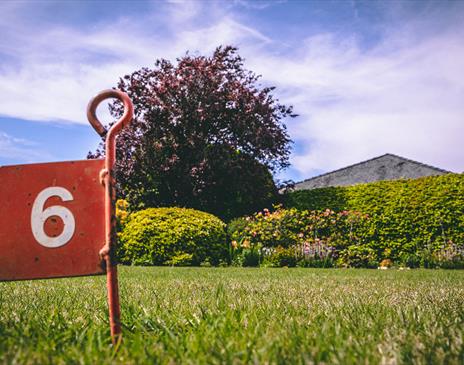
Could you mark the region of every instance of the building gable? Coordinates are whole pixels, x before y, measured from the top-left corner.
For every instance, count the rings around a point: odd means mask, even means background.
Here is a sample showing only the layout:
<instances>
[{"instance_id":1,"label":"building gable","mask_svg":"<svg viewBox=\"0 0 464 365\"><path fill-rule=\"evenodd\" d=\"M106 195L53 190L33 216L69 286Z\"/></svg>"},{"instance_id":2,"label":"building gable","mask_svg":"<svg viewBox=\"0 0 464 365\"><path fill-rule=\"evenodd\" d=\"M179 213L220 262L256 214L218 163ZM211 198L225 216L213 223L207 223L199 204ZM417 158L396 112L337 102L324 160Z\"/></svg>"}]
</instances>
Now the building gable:
<instances>
[{"instance_id":1,"label":"building gable","mask_svg":"<svg viewBox=\"0 0 464 365\"><path fill-rule=\"evenodd\" d=\"M447 174L451 172L388 153L384 155L327 173L296 183L294 189L301 190L335 186L345 186L384 180L411 179L427 176Z\"/></svg>"}]
</instances>

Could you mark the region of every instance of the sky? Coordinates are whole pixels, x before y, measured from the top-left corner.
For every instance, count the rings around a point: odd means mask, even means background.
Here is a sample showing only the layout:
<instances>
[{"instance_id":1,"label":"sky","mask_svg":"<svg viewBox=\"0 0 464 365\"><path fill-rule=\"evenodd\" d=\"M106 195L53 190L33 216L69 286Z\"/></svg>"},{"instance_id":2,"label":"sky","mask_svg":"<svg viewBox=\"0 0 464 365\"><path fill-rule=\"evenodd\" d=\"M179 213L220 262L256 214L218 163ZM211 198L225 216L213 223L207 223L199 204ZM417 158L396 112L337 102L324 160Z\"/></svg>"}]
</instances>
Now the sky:
<instances>
[{"instance_id":1,"label":"sky","mask_svg":"<svg viewBox=\"0 0 464 365\"><path fill-rule=\"evenodd\" d=\"M392 153L455 172L464 172L464 1L283 1L81 1L3 1L0 6L0 165L82 159L98 146L99 138L87 122L85 114L87 102L99 91L116 86L118 79L143 67L153 67L156 59L163 58L173 61L186 53L208 55L219 45L236 45L248 68L261 76L261 86L276 86L274 93L281 103L292 106L299 117L285 121L293 143L290 168L275 175L276 179L298 181L387 153ZM101 120L111 121L104 104L98 111Z\"/></svg>"}]
</instances>

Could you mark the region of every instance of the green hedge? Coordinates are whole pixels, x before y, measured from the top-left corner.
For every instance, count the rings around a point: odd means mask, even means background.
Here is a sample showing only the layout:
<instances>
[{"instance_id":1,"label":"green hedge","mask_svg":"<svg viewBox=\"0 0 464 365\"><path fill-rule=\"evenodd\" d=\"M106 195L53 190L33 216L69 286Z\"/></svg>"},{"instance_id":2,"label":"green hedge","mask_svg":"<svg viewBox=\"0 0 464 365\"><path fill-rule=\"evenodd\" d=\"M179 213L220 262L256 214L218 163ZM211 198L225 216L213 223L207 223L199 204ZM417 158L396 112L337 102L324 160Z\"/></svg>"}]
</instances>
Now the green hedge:
<instances>
[{"instance_id":1,"label":"green hedge","mask_svg":"<svg viewBox=\"0 0 464 365\"><path fill-rule=\"evenodd\" d=\"M149 208L130 215L122 231L119 235L119 250L118 255L120 262L127 264L142 265L198 265L206 263L213 265L217 265L228 257L228 247L226 241L225 224L218 218L211 214L192 209L180 208Z\"/></svg>"},{"instance_id":2,"label":"green hedge","mask_svg":"<svg viewBox=\"0 0 464 365\"><path fill-rule=\"evenodd\" d=\"M365 247L373 250L379 259L386 258L403 261L411 261L410 266L419 265L417 253L428 250L432 252L453 245L461 247L464 243L464 176L459 173L409 180L384 181L347 187L334 187L310 190L295 191L286 195L285 204L288 208L315 210L331 209L335 211L349 210L363 213L369 216L368 221L358 230L358 235L364 237Z\"/></svg>"}]
</instances>

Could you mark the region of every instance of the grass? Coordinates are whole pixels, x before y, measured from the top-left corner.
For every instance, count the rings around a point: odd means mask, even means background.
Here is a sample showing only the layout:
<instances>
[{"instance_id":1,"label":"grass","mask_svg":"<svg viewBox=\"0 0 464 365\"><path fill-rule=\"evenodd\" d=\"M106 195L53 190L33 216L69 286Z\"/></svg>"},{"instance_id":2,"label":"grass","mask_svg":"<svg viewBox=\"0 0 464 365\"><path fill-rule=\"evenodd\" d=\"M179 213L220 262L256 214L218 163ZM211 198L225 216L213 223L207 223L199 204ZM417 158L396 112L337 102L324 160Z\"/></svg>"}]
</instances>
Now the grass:
<instances>
[{"instance_id":1,"label":"grass","mask_svg":"<svg viewBox=\"0 0 464 365\"><path fill-rule=\"evenodd\" d=\"M109 340L104 277L96 277L0 283L0 363L34 364L39 363L67 364L144 363L174 364L263 363L398 364L402 363L431 364L464 364L464 271L416 270L404 271L296 269L188 268L159 268L121 267L120 272L121 302L124 326L124 340L117 352Z\"/></svg>"}]
</instances>

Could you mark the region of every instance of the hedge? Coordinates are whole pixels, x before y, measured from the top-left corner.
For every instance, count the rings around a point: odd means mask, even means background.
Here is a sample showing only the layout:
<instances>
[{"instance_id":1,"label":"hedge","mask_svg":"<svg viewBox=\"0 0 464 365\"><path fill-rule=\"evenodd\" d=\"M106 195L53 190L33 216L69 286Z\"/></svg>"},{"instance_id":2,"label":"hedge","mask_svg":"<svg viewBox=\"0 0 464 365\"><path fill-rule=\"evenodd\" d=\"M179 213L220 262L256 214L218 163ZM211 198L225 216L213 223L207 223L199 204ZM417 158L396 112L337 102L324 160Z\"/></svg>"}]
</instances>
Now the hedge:
<instances>
[{"instance_id":1,"label":"hedge","mask_svg":"<svg viewBox=\"0 0 464 365\"><path fill-rule=\"evenodd\" d=\"M228 248L226 240L225 224L218 218L213 215L198 210L172 207L173 208L151 208L133 213L128 217L122 231L119 235L119 250L118 255L120 263L139 265L196 265L205 264L217 265L228 257Z\"/></svg>"},{"instance_id":2,"label":"hedge","mask_svg":"<svg viewBox=\"0 0 464 365\"><path fill-rule=\"evenodd\" d=\"M329 209L340 212L344 210L357 211L369 216L368 221L359 228L358 235L363 237L366 247L375 251L379 258L387 258L398 259L401 255L403 261L408 261L408 255L413 255L419 251L429 250L433 251L457 244L460 248L464 243L464 174L447 174L447 175L428 177L410 180L385 181L346 187L333 187L310 190L302 190L288 193L285 198L285 207L318 211Z\"/></svg>"}]
</instances>

